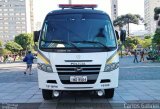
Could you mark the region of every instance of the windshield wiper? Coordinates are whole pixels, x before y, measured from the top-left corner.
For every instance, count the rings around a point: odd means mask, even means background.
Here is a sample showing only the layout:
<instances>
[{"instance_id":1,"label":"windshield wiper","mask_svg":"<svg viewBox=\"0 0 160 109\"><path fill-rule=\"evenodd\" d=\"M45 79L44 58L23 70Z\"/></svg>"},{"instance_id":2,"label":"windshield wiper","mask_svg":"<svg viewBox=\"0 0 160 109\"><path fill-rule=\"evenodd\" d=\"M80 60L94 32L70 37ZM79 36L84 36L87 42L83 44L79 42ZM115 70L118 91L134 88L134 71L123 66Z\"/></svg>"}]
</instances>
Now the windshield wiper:
<instances>
[{"instance_id":1,"label":"windshield wiper","mask_svg":"<svg viewBox=\"0 0 160 109\"><path fill-rule=\"evenodd\" d=\"M42 41L50 43L55 43L62 44L66 44L70 45L75 48L79 51L80 51L80 48L76 46L73 42L68 42L60 40L48 41L42 40Z\"/></svg>"},{"instance_id":2,"label":"windshield wiper","mask_svg":"<svg viewBox=\"0 0 160 109\"><path fill-rule=\"evenodd\" d=\"M105 49L109 49L109 47L108 47L102 43L101 42L93 41L76 41L72 43L89 43L102 45Z\"/></svg>"},{"instance_id":3,"label":"windshield wiper","mask_svg":"<svg viewBox=\"0 0 160 109\"><path fill-rule=\"evenodd\" d=\"M73 42L68 43L71 45L79 51L80 51L80 48L76 46Z\"/></svg>"}]
</instances>

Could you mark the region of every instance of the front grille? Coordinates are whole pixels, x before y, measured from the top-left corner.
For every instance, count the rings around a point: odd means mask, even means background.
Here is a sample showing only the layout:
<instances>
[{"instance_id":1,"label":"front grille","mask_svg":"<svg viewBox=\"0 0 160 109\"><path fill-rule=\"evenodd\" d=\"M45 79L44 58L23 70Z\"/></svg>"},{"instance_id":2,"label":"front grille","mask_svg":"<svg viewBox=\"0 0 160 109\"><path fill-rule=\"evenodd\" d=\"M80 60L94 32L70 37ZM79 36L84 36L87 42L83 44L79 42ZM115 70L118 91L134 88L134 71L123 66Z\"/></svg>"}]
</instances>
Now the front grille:
<instances>
[{"instance_id":1,"label":"front grille","mask_svg":"<svg viewBox=\"0 0 160 109\"><path fill-rule=\"evenodd\" d=\"M101 66L102 65L56 65L56 68L59 75L86 75L95 74L99 74L99 73ZM76 68L80 68L83 70L81 72L77 72L76 69Z\"/></svg>"},{"instance_id":2,"label":"front grille","mask_svg":"<svg viewBox=\"0 0 160 109\"><path fill-rule=\"evenodd\" d=\"M63 84L94 84L96 81L98 77L100 71L101 65L56 65L57 72L59 76L62 83ZM88 79L87 82L82 82L84 83L79 82L75 83L74 82L70 82L70 81L69 77L72 76L79 76L77 75L83 76L87 76ZM82 69L80 71L76 70L78 69Z\"/></svg>"}]
</instances>

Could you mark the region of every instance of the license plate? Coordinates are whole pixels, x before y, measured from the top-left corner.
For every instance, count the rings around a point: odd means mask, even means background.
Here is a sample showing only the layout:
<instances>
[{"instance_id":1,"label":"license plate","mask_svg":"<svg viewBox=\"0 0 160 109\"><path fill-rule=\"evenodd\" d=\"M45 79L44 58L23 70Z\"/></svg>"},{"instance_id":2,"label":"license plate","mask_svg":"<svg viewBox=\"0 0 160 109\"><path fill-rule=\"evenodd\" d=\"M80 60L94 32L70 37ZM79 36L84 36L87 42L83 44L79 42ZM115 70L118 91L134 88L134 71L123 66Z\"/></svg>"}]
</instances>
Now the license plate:
<instances>
[{"instance_id":1,"label":"license plate","mask_svg":"<svg viewBox=\"0 0 160 109\"><path fill-rule=\"evenodd\" d=\"M70 78L70 82L87 82L87 76L71 76Z\"/></svg>"}]
</instances>

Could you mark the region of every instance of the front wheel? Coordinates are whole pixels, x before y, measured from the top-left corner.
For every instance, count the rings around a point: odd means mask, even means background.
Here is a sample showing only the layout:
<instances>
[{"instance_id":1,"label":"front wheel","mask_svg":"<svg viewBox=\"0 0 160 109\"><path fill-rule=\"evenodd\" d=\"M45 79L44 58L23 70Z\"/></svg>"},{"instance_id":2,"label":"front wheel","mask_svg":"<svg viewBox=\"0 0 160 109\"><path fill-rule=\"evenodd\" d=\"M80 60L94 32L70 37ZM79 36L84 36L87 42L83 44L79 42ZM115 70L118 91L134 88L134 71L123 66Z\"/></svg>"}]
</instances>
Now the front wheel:
<instances>
[{"instance_id":1,"label":"front wheel","mask_svg":"<svg viewBox=\"0 0 160 109\"><path fill-rule=\"evenodd\" d=\"M53 91L51 90L42 89L42 93L44 100L51 100L52 98Z\"/></svg>"},{"instance_id":2,"label":"front wheel","mask_svg":"<svg viewBox=\"0 0 160 109\"><path fill-rule=\"evenodd\" d=\"M105 92L105 97L108 98L113 98L114 94L114 88L110 89L106 89L104 90Z\"/></svg>"}]
</instances>

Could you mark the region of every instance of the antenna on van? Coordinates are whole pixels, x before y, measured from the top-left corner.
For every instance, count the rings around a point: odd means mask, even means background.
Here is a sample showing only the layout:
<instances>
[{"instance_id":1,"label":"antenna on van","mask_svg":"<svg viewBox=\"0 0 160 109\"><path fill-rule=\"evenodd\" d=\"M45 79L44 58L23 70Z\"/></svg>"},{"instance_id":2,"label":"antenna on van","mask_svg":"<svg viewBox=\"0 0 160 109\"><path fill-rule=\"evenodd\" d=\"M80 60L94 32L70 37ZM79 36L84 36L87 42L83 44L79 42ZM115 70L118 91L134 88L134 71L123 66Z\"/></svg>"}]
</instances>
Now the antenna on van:
<instances>
[{"instance_id":1,"label":"antenna on van","mask_svg":"<svg viewBox=\"0 0 160 109\"><path fill-rule=\"evenodd\" d=\"M91 8L92 10L98 6L95 4L59 4L59 8L65 9L66 8L76 9L80 9Z\"/></svg>"}]
</instances>

